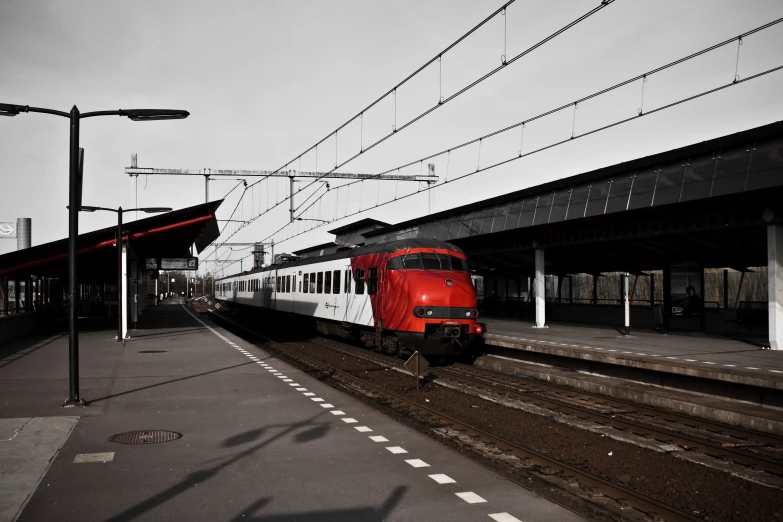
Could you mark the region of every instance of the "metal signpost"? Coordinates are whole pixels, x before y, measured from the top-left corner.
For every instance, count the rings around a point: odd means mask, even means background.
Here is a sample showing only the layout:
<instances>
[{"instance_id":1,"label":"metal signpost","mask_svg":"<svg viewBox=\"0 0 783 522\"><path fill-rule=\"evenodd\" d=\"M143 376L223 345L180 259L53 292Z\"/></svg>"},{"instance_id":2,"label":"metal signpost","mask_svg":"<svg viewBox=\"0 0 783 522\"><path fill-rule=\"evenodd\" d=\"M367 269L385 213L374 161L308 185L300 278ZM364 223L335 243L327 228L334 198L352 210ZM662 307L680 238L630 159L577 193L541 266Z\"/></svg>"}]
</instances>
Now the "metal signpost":
<instances>
[{"instance_id":1,"label":"metal signpost","mask_svg":"<svg viewBox=\"0 0 783 522\"><path fill-rule=\"evenodd\" d=\"M413 374L416 380L416 386L418 390L420 387L420 381L421 373L426 371L429 366L429 364L426 359L422 357L420 353L417 351L402 365Z\"/></svg>"}]
</instances>

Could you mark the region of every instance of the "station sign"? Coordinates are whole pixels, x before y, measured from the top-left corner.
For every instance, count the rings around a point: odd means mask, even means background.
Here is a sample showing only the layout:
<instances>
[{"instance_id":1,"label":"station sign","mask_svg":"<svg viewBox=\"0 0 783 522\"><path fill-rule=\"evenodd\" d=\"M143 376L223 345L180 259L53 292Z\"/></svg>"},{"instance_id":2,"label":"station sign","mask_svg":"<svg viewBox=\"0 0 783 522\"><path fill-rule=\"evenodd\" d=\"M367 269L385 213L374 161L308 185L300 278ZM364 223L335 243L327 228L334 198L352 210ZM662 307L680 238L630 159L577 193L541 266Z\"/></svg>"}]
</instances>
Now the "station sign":
<instances>
[{"instance_id":1,"label":"station sign","mask_svg":"<svg viewBox=\"0 0 783 522\"><path fill-rule=\"evenodd\" d=\"M158 260L155 258L147 258L146 261L145 268L148 270L158 270Z\"/></svg>"},{"instance_id":2,"label":"station sign","mask_svg":"<svg viewBox=\"0 0 783 522\"><path fill-rule=\"evenodd\" d=\"M0 221L0 239L14 239L17 237L17 233L16 222L4 222Z\"/></svg>"},{"instance_id":3,"label":"station sign","mask_svg":"<svg viewBox=\"0 0 783 522\"><path fill-rule=\"evenodd\" d=\"M161 270L198 270L198 257L188 257L186 258L162 258L160 265Z\"/></svg>"}]
</instances>

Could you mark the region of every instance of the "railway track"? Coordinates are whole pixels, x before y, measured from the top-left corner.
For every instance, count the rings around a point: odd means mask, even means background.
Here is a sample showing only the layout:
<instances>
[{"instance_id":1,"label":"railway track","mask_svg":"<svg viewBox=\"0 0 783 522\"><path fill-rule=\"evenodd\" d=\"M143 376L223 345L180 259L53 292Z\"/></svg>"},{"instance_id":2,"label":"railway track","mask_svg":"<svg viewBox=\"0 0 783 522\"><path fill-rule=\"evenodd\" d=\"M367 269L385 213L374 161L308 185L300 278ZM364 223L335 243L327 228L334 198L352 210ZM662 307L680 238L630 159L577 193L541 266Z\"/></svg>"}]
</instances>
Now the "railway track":
<instances>
[{"instance_id":1,"label":"railway track","mask_svg":"<svg viewBox=\"0 0 783 522\"><path fill-rule=\"evenodd\" d=\"M553 384L527 380L519 377L457 363L450 366L431 369L437 381L462 389L469 387L474 391L487 392L509 399L527 403L585 421L590 421L604 428L611 428L621 433L631 433L641 438L685 451L701 453L720 462L731 462L747 468L768 473L774 478L783 479L782 438L737 427L697 419L683 415L594 394L578 391ZM326 338L316 338L312 342L391 368L406 372L399 360Z\"/></svg>"},{"instance_id":2,"label":"railway track","mask_svg":"<svg viewBox=\"0 0 783 522\"><path fill-rule=\"evenodd\" d=\"M634 518L651 520L655 522L690 522L703 520L692 514L661 502L644 494L614 483L599 476L560 461L429 406L377 385L365 379L317 359L298 349L282 350L265 345L269 349L355 389L361 389L367 395L384 400L420 421L454 429L477 439L517 458L527 469L536 470L548 477L559 476L570 486L577 486L585 496L603 499L600 506L606 508L605 499L610 499L618 506L624 520L631 520L629 509L635 510L639 516ZM244 333L274 342L259 333L213 313L218 321ZM315 338L312 343L352 352L354 347L325 338ZM375 354L364 353L360 357L377 364L381 359ZM384 366L399 368L400 364L389 364L389 358L385 358Z\"/></svg>"}]
</instances>

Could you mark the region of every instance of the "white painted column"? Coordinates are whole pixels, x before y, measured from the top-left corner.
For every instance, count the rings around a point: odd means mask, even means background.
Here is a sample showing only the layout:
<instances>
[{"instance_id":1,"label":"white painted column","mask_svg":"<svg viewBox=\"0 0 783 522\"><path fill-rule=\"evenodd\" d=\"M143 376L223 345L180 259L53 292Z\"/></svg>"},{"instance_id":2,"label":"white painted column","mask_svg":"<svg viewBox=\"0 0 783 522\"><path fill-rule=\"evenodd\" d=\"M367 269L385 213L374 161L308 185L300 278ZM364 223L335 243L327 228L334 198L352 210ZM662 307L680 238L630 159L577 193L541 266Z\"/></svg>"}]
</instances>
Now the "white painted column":
<instances>
[{"instance_id":1,"label":"white painted column","mask_svg":"<svg viewBox=\"0 0 783 522\"><path fill-rule=\"evenodd\" d=\"M775 350L783 350L783 225L770 223L767 227L768 249L768 309L769 335L770 349Z\"/></svg>"},{"instance_id":2,"label":"white painted column","mask_svg":"<svg viewBox=\"0 0 783 522\"><path fill-rule=\"evenodd\" d=\"M629 275L627 272L622 274L623 291L622 300L623 298L624 320L624 335L630 335L630 306L629 283Z\"/></svg>"},{"instance_id":3,"label":"white painted column","mask_svg":"<svg viewBox=\"0 0 783 522\"><path fill-rule=\"evenodd\" d=\"M120 299L120 308L122 331L122 335L123 339L127 338L128 312L128 265L127 244L122 244L122 277L120 283L119 293Z\"/></svg>"},{"instance_id":4,"label":"white painted column","mask_svg":"<svg viewBox=\"0 0 783 522\"><path fill-rule=\"evenodd\" d=\"M545 292L546 288L545 273L545 258L543 249L536 249L534 254L535 264L535 277L534 281L535 287L535 304L536 328L545 328Z\"/></svg>"}]
</instances>

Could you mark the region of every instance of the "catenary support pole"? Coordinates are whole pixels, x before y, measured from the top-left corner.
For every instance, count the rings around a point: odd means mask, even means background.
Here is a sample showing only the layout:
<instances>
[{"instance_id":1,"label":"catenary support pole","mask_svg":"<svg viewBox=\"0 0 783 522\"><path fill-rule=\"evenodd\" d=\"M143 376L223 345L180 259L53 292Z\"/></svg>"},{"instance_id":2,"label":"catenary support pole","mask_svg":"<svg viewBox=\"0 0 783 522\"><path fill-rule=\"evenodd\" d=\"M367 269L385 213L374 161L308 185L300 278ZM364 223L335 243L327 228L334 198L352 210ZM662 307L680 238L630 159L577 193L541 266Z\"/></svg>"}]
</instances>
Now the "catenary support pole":
<instances>
[{"instance_id":1,"label":"catenary support pole","mask_svg":"<svg viewBox=\"0 0 783 522\"><path fill-rule=\"evenodd\" d=\"M545 287L545 258L543 249L536 249L535 252L535 306L536 328L545 328Z\"/></svg>"},{"instance_id":2,"label":"catenary support pole","mask_svg":"<svg viewBox=\"0 0 783 522\"><path fill-rule=\"evenodd\" d=\"M783 225L775 223L767 224L768 266L768 316L770 349L775 350L783 350Z\"/></svg>"}]
</instances>

